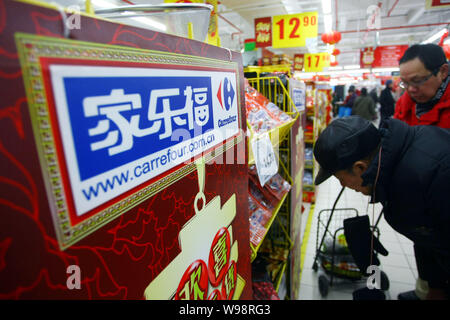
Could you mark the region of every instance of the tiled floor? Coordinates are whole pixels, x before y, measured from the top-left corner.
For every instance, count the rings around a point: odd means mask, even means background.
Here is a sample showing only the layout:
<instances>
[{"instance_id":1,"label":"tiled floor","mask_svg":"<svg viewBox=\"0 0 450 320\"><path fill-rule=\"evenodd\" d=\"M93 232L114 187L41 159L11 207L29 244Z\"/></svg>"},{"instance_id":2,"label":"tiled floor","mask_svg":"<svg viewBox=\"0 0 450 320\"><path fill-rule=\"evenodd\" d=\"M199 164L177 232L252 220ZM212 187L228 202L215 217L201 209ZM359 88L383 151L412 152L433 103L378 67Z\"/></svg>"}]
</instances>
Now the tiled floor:
<instances>
[{"instance_id":1,"label":"tiled floor","mask_svg":"<svg viewBox=\"0 0 450 320\"><path fill-rule=\"evenodd\" d=\"M336 178L332 177L317 188L315 208L310 211L310 205L306 203L302 222L303 238L304 244L301 249L306 249L303 253L303 267L301 277L301 282L298 299L303 300L315 300L319 299L336 300L351 300L353 291L366 285L365 280L354 283L340 279L331 287L326 297L321 297L318 286L318 276L323 273L320 267L317 273L312 268L313 263L316 252L316 244L318 217L319 212L323 209L331 209L342 186ZM396 300L398 293L414 289L417 276L417 271L415 262L412 242L392 229L382 217L378 226L380 230L380 241L390 253L386 257L378 255L381 262L380 268L389 276L390 288L385 293L387 299ZM373 207L368 205L368 197L346 188L335 208L356 208L360 215L369 214L372 223ZM381 205L377 204L374 209L375 221L381 212Z\"/></svg>"}]
</instances>

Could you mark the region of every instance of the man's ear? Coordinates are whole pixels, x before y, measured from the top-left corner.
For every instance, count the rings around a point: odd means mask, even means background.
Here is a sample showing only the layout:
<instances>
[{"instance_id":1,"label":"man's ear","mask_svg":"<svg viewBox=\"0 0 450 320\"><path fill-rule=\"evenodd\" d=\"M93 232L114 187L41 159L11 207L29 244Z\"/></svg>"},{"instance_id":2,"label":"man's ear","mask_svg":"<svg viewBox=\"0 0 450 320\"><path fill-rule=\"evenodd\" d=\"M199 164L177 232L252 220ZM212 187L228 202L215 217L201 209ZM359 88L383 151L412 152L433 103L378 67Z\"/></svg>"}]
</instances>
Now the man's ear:
<instances>
[{"instance_id":1,"label":"man's ear","mask_svg":"<svg viewBox=\"0 0 450 320\"><path fill-rule=\"evenodd\" d=\"M446 63L445 64L441 66L441 70L442 80L443 81L445 80L449 73L449 65L450 64Z\"/></svg>"},{"instance_id":2,"label":"man's ear","mask_svg":"<svg viewBox=\"0 0 450 320\"><path fill-rule=\"evenodd\" d=\"M364 161L361 160L357 161L353 164L353 172L358 175L362 175L367 169L368 168L368 164Z\"/></svg>"}]
</instances>

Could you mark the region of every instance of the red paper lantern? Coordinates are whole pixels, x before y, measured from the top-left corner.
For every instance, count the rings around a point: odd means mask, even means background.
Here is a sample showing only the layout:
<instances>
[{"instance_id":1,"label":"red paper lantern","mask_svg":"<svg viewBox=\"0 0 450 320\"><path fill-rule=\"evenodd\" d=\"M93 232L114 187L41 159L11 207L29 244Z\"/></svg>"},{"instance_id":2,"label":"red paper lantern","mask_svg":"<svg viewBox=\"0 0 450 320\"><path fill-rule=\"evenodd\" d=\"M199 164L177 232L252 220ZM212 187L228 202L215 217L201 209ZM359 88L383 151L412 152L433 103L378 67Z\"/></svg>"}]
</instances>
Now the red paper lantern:
<instances>
[{"instance_id":1,"label":"red paper lantern","mask_svg":"<svg viewBox=\"0 0 450 320\"><path fill-rule=\"evenodd\" d=\"M332 55L336 56L340 54L340 50L336 48L335 48L332 53Z\"/></svg>"},{"instance_id":2,"label":"red paper lantern","mask_svg":"<svg viewBox=\"0 0 450 320\"><path fill-rule=\"evenodd\" d=\"M341 33L337 31L330 31L332 32L324 33L321 37L323 42L329 44L333 44L338 43L341 39Z\"/></svg>"}]
</instances>

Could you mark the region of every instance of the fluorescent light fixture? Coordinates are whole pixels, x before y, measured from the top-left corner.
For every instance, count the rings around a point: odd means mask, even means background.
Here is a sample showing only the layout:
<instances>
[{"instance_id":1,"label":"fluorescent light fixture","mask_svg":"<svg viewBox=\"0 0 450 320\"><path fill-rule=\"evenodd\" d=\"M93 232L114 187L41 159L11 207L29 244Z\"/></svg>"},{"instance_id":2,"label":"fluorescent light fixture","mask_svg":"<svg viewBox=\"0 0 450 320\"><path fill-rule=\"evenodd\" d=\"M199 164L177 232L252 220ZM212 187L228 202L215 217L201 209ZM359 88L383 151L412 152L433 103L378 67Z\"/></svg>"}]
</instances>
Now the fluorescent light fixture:
<instances>
[{"instance_id":1,"label":"fluorescent light fixture","mask_svg":"<svg viewBox=\"0 0 450 320\"><path fill-rule=\"evenodd\" d=\"M434 34L424 41L421 43L424 44L431 43L441 38L442 36L447 30L446 28L441 29L441 30Z\"/></svg>"},{"instance_id":2,"label":"fluorescent light fixture","mask_svg":"<svg viewBox=\"0 0 450 320\"><path fill-rule=\"evenodd\" d=\"M133 17L129 19L131 19L143 24L147 25L153 28L155 28L162 31L167 31L167 29L166 25L165 25L147 17Z\"/></svg>"},{"instance_id":3,"label":"fluorescent light fixture","mask_svg":"<svg viewBox=\"0 0 450 320\"><path fill-rule=\"evenodd\" d=\"M376 68L372 69L373 74L374 73L379 72L394 72L399 71L399 68L397 67L394 67L390 68Z\"/></svg>"},{"instance_id":4,"label":"fluorescent light fixture","mask_svg":"<svg viewBox=\"0 0 450 320\"><path fill-rule=\"evenodd\" d=\"M331 14L328 14L324 15L324 25L325 33L333 31L332 30L332 18Z\"/></svg>"},{"instance_id":5,"label":"fluorescent light fixture","mask_svg":"<svg viewBox=\"0 0 450 320\"><path fill-rule=\"evenodd\" d=\"M323 14L331 14L331 0L322 0L322 6Z\"/></svg>"},{"instance_id":6,"label":"fluorescent light fixture","mask_svg":"<svg viewBox=\"0 0 450 320\"><path fill-rule=\"evenodd\" d=\"M344 66L345 71L346 70L353 69L360 69L360 65L348 65Z\"/></svg>"},{"instance_id":7,"label":"fluorescent light fixture","mask_svg":"<svg viewBox=\"0 0 450 320\"><path fill-rule=\"evenodd\" d=\"M117 5L106 0L91 0L91 3L98 7L103 8L110 8L117 7Z\"/></svg>"}]
</instances>

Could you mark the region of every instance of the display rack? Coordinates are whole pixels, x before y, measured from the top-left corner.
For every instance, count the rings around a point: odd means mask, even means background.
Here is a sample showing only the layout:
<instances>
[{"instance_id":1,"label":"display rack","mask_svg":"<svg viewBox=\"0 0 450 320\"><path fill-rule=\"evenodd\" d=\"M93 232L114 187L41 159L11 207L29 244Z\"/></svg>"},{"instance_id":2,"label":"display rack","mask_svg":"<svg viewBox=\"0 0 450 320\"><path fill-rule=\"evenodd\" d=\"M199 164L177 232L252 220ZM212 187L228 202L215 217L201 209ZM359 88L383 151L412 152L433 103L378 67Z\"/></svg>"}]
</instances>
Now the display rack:
<instances>
[{"instance_id":1,"label":"display rack","mask_svg":"<svg viewBox=\"0 0 450 320\"><path fill-rule=\"evenodd\" d=\"M248 66L244 68L244 73L256 73L256 77L252 77L258 79L259 79L263 73L269 73L280 72L284 73L289 77L291 77L291 72L292 68L291 64L281 64L279 65L255 66ZM255 88L258 90L259 92L259 88Z\"/></svg>"},{"instance_id":2,"label":"display rack","mask_svg":"<svg viewBox=\"0 0 450 320\"><path fill-rule=\"evenodd\" d=\"M262 73L273 71L280 71L280 66L248 67L243 70L246 72L256 72L257 77L248 79L250 85L292 117L292 120L280 127L275 128L269 131L269 135L273 146L279 150L279 172L282 177L292 185L293 180L290 174L290 130L292 126L298 118L300 114L289 94L287 87L287 81L283 82L279 76L267 76L261 77ZM272 261L277 261L274 263L275 268L270 270L272 281L277 292L279 291L283 278L290 278L287 272L289 264L289 253L293 245L289 232L290 228L290 192L283 196L281 200L273 210L273 215L266 225L267 232L258 246L251 245L252 254L251 261L254 261L257 256L262 253L270 255ZM249 144L249 164L254 163L253 153ZM249 125L250 139L258 138Z\"/></svg>"},{"instance_id":3,"label":"display rack","mask_svg":"<svg viewBox=\"0 0 450 320\"><path fill-rule=\"evenodd\" d=\"M315 193L316 189L314 183L314 179L318 172L318 165L313 156L312 151L319 135L329 122L331 118L330 116L331 108L331 88L329 84L325 82L306 82L306 110L307 122L305 134L305 169L303 201L314 203L315 201Z\"/></svg>"}]
</instances>

